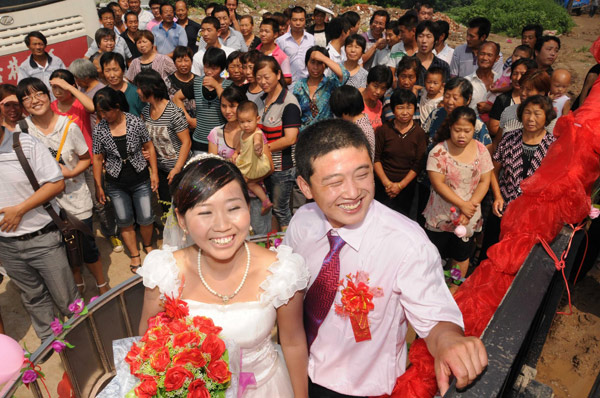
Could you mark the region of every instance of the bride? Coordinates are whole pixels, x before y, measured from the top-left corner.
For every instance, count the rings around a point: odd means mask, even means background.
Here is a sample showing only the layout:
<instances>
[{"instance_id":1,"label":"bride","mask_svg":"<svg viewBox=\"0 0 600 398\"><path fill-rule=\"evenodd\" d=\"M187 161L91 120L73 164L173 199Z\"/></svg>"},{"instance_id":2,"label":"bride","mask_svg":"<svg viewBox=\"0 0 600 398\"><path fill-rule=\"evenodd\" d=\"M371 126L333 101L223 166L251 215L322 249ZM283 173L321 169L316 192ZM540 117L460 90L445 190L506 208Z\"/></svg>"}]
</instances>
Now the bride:
<instances>
[{"instance_id":1,"label":"bride","mask_svg":"<svg viewBox=\"0 0 600 398\"><path fill-rule=\"evenodd\" d=\"M246 241L250 225L249 199L247 187L243 177L235 165L219 158L204 156L192 159L171 185L177 225L172 226L181 233L180 250L154 250L147 255L143 267L137 271L146 287L139 331L142 336L146 332L148 319L162 310L161 302L165 294L176 296L183 285L181 298L189 304L190 316L202 315L212 318L215 324L223 328L221 336L235 341L242 350L242 372L253 372L255 381L246 388L243 397L307 397L307 348L302 317L303 294L310 276L302 258L285 245L273 252ZM279 337L285 361L278 354L270 334L277 320Z\"/></svg>"}]
</instances>

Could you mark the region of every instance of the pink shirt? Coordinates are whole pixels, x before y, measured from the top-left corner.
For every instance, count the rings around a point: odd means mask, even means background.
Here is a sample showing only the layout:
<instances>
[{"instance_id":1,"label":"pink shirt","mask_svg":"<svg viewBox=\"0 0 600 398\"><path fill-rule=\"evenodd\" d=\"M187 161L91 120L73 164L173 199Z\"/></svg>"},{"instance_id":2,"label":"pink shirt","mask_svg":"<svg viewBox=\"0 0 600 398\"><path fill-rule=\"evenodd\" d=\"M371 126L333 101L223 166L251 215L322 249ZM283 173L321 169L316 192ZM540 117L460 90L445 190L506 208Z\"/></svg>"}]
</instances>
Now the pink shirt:
<instances>
[{"instance_id":1,"label":"pink shirt","mask_svg":"<svg viewBox=\"0 0 600 398\"><path fill-rule=\"evenodd\" d=\"M364 112L367 116L374 131L383 124L381 119L383 106L381 101L377 100L377 105L373 108L369 108L365 102L364 107Z\"/></svg>"},{"instance_id":2,"label":"pink shirt","mask_svg":"<svg viewBox=\"0 0 600 398\"><path fill-rule=\"evenodd\" d=\"M273 52L267 55L273 56L276 59L280 66L284 77L292 77L291 67L290 62L288 57L282 49L276 44ZM262 43L255 48L260 51L262 47Z\"/></svg>"},{"instance_id":3,"label":"pink shirt","mask_svg":"<svg viewBox=\"0 0 600 398\"><path fill-rule=\"evenodd\" d=\"M309 356L308 375L314 383L343 394L366 396L374 396L391 393L398 376L404 373L407 353L405 340L409 321L420 337L427 337L432 328L440 321L448 321L463 327L462 316L445 283L439 254L422 229L414 222L374 200L363 222L359 225L347 226L334 230L346 243L340 254L340 279L348 274L363 271L369 274L369 286L383 288L383 296L373 298L374 310L368 314L372 339L356 343L350 321L335 313L333 307L324 320L311 347ZM314 281L330 248L326 234L332 227L316 204L310 203L300 208L291 220L283 243L291 246L295 252L303 256L311 274L310 285ZM337 292L334 304L341 303L341 292Z\"/></svg>"}]
</instances>

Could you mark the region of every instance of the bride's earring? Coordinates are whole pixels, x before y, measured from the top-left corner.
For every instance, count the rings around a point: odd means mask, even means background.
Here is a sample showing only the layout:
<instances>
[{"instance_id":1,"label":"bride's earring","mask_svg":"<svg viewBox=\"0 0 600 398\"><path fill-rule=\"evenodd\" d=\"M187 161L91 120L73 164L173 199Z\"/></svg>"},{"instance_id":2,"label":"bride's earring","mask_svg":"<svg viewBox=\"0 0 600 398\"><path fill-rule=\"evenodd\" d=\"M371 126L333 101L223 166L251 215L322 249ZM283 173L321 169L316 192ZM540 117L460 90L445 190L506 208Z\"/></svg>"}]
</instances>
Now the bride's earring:
<instances>
[{"instance_id":1,"label":"bride's earring","mask_svg":"<svg viewBox=\"0 0 600 398\"><path fill-rule=\"evenodd\" d=\"M182 241L185 243L187 240L187 230L184 229L183 231L184 235L183 234Z\"/></svg>"}]
</instances>

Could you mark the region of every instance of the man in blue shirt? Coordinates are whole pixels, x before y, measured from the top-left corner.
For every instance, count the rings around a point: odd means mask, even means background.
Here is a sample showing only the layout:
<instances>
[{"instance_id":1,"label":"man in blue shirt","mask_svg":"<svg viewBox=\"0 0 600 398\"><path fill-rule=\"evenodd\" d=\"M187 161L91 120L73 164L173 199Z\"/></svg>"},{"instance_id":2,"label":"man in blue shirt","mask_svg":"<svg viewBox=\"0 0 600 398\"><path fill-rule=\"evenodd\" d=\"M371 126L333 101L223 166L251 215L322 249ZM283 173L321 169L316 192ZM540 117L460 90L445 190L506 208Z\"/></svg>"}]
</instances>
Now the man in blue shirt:
<instances>
[{"instance_id":1,"label":"man in blue shirt","mask_svg":"<svg viewBox=\"0 0 600 398\"><path fill-rule=\"evenodd\" d=\"M177 45L187 46L188 42L187 36L184 28L174 22L174 7L170 4L162 4L160 10L162 22L152 28L152 32L155 38L155 43L158 53L172 56L173 51Z\"/></svg>"}]
</instances>

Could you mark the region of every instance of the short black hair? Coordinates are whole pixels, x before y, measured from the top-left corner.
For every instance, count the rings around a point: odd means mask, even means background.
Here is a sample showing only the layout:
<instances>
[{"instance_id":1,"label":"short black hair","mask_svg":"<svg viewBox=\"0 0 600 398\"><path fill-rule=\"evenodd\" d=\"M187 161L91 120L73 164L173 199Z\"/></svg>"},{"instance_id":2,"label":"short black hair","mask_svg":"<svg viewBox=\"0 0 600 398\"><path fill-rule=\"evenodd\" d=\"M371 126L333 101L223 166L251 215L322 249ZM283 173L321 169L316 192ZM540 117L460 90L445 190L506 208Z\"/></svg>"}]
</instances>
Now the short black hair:
<instances>
[{"instance_id":1,"label":"short black hair","mask_svg":"<svg viewBox=\"0 0 600 398\"><path fill-rule=\"evenodd\" d=\"M271 26L273 31L275 35L278 35L279 33L280 24L279 23L275 18L263 18L260 24L260 26L267 25Z\"/></svg>"},{"instance_id":2,"label":"short black hair","mask_svg":"<svg viewBox=\"0 0 600 398\"><path fill-rule=\"evenodd\" d=\"M245 53L241 51L235 50L228 55L226 59L226 67L228 68L230 64L234 61L239 59L240 63L242 63L242 59Z\"/></svg>"},{"instance_id":3,"label":"short black hair","mask_svg":"<svg viewBox=\"0 0 600 398\"><path fill-rule=\"evenodd\" d=\"M50 76L50 80L54 79L55 78L59 78L64 80L68 83L73 86L76 86L75 78L73 74L69 70L65 69L57 69L52 72Z\"/></svg>"},{"instance_id":4,"label":"short black hair","mask_svg":"<svg viewBox=\"0 0 600 398\"><path fill-rule=\"evenodd\" d=\"M559 38L555 36L547 35L545 35L538 39L537 40L534 49L537 52L541 51L541 50L543 46L546 42L553 41L557 43L558 47L559 51L561 47L561 42Z\"/></svg>"},{"instance_id":5,"label":"short black hair","mask_svg":"<svg viewBox=\"0 0 600 398\"><path fill-rule=\"evenodd\" d=\"M537 24L526 24L522 29L521 35L522 35L527 31L534 31L535 33L536 39L539 40L543 35L543 28L541 25Z\"/></svg>"},{"instance_id":6,"label":"short black hair","mask_svg":"<svg viewBox=\"0 0 600 398\"><path fill-rule=\"evenodd\" d=\"M114 31L114 30L102 27L98 29L95 33L95 41L98 47L100 47L100 43L103 38L110 37L114 39L116 42L116 35Z\"/></svg>"},{"instance_id":7,"label":"short black hair","mask_svg":"<svg viewBox=\"0 0 600 398\"><path fill-rule=\"evenodd\" d=\"M500 45L496 42L488 40L486 40L480 45L480 49L483 45L487 45L488 44L493 46L496 52L497 57L499 55L501 50Z\"/></svg>"},{"instance_id":8,"label":"short black hair","mask_svg":"<svg viewBox=\"0 0 600 398\"><path fill-rule=\"evenodd\" d=\"M368 73L367 78L367 84L374 83L372 82L379 83L385 83L388 88L392 86L393 80L393 75L390 69L385 65L378 65L371 68Z\"/></svg>"},{"instance_id":9,"label":"short black hair","mask_svg":"<svg viewBox=\"0 0 600 398\"><path fill-rule=\"evenodd\" d=\"M393 91L390 100L390 105L393 112L396 106L406 104L413 104L415 111L417 107L417 98L415 94L410 90L400 88Z\"/></svg>"},{"instance_id":10,"label":"short black hair","mask_svg":"<svg viewBox=\"0 0 600 398\"><path fill-rule=\"evenodd\" d=\"M521 44L523 45L516 46L513 52L518 50L521 51L526 52L529 54L528 57L524 57L527 58L532 58L534 53L534 51L530 46Z\"/></svg>"},{"instance_id":11,"label":"short black hair","mask_svg":"<svg viewBox=\"0 0 600 398\"><path fill-rule=\"evenodd\" d=\"M193 60L193 56L194 54L191 48L190 48L186 46L176 46L173 52L172 59L174 63L177 59L186 57L186 56L190 58L190 60Z\"/></svg>"},{"instance_id":12,"label":"short black hair","mask_svg":"<svg viewBox=\"0 0 600 398\"><path fill-rule=\"evenodd\" d=\"M125 61L123 57L120 53L112 52L106 52L101 55L100 60L100 64L103 72L106 64L111 63L109 62L114 61L119 65L123 72L125 72L126 68L126 66Z\"/></svg>"},{"instance_id":13,"label":"short black hair","mask_svg":"<svg viewBox=\"0 0 600 398\"><path fill-rule=\"evenodd\" d=\"M444 69L438 66L431 66L427 71L425 75L426 76L432 74L437 74L441 75L442 79L442 82L445 82L447 75L446 77L446 73Z\"/></svg>"},{"instance_id":14,"label":"short black hair","mask_svg":"<svg viewBox=\"0 0 600 398\"><path fill-rule=\"evenodd\" d=\"M416 15L407 13L400 17L398 21L398 22L400 26L404 26L406 28L410 30L415 29L418 23L418 19Z\"/></svg>"},{"instance_id":15,"label":"short black hair","mask_svg":"<svg viewBox=\"0 0 600 398\"><path fill-rule=\"evenodd\" d=\"M135 12L131 11L127 11L124 15L124 21L126 22L128 17L131 16L135 16L135 17L139 22L139 18L138 16Z\"/></svg>"},{"instance_id":16,"label":"short black hair","mask_svg":"<svg viewBox=\"0 0 600 398\"><path fill-rule=\"evenodd\" d=\"M303 7L296 5L291 10L290 14L299 13L303 13L305 16L305 18L307 13L306 11Z\"/></svg>"},{"instance_id":17,"label":"short black hair","mask_svg":"<svg viewBox=\"0 0 600 398\"><path fill-rule=\"evenodd\" d=\"M400 73L406 70L412 69L418 77L418 75L421 67L421 63L419 59L416 55L411 56L406 56L402 57L398 64L396 68L396 74L398 77Z\"/></svg>"},{"instance_id":18,"label":"short black hair","mask_svg":"<svg viewBox=\"0 0 600 398\"><path fill-rule=\"evenodd\" d=\"M419 11L423 8L431 9L435 8L429 3L425 2L423 3L417 3L417 7L414 7Z\"/></svg>"},{"instance_id":19,"label":"short black hair","mask_svg":"<svg viewBox=\"0 0 600 398\"><path fill-rule=\"evenodd\" d=\"M48 88L45 83L41 80L37 78L32 77L28 77L20 81L17 85L16 95L18 100L21 105L23 105L23 98L28 95L35 92L41 92L46 95L50 98L50 93Z\"/></svg>"},{"instance_id":20,"label":"short black hair","mask_svg":"<svg viewBox=\"0 0 600 398\"><path fill-rule=\"evenodd\" d=\"M415 36L417 36L427 30L433 34L435 42L439 39L440 33L438 29L438 25L433 21L429 20L425 20L418 23L418 24L416 28Z\"/></svg>"},{"instance_id":21,"label":"short black hair","mask_svg":"<svg viewBox=\"0 0 600 398\"><path fill-rule=\"evenodd\" d=\"M253 49L243 54L242 60L242 64L250 63L255 64L256 64L262 55L262 54L259 50Z\"/></svg>"},{"instance_id":22,"label":"short black hair","mask_svg":"<svg viewBox=\"0 0 600 398\"><path fill-rule=\"evenodd\" d=\"M366 39L360 34L355 33L347 37L345 41L344 46L345 47L353 43L355 43L361 47L363 51L363 54L366 50Z\"/></svg>"},{"instance_id":23,"label":"short black hair","mask_svg":"<svg viewBox=\"0 0 600 398\"><path fill-rule=\"evenodd\" d=\"M133 84L139 88L145 98L153 97L156 99L164 99L169 100L168 90L164 81L159 73L151 68L146 70L143 70L135 76Z\"/></svg>"},{"instance_id":24,"label":"short black hair","mask_svg":"<svg viewBox=\"0 0 600 398\"><path fill-rule=\"evenodd\" d=\"M97 112L98 110L105 111L109 111L114 109L118 109L124 112L129 112L129 105L126 98L124 93L119 90L115 90L108 86L107 86L97 91L93 98L94 106Z\"/></svg>"},{"instance_id":25,"label":"short black hair","mask_svg":"<svg viewBox=\"0 0 600 398\"><path fill-rule=\"evenodd\" d=\"M240 21L245 20L243 19L247 19L249 20L251 25L254 26L254 20L252 16L250 15L243 15L239 17Z\"/></svg>"},{"instance_id":26,"label":"short black hair","mask_svg":"<svg viewBox=\"0 0 600 398\"><path fill-rule=\"evenodd\" d=\"M460 93L464 100L467 105L470 101L473 93L473 87L469 80L461 77L453 77L448 80L445 84L444 91L446 92L454 89L458 87L460 89Z\"/></svg>"},{"instance_id":27,"label":"short black hair","mask_svg":"<svg viewBox=\"0 0 600 398\"><path fill-rule=\"evenodd\" d=\"M395 35L399 35L399 22L396 20L390 20L386 25L385 29L387 30L391 30L393 31Z\"/></svg>"},{"instance_id":28,"label":"short black hair","mask_svg":"<svg viewBox=\"0 0 600 398\"><path fill-rule=\"evenodd\" d=\"M309 61L312 54L312 53L316 51L321 53L328 57L329 57L329 54L328 50L324 47L315 45L310 48L306 51L305 58L305 66L307 66Z\"/></svg>"},{"instance_id":29,"label":"short black hair","mask_svg":"<svg viewBox=\"0 0 600 398\"><path fill-rule=\"evenodd\" d=\"M487 18L483 17L478 17L470 20L468 24L468 28L477 28L477 33L479 38L484 35L486 36L486 39L489 35L491 30L491 23Z\"/></svg>"},{"instance_id":30,"label":"short black hair","mask_svg":"<svg viewBox=\"0 0 600 398\"><path fill-rule=\"evenodd\" d=\"M164 3L164 1L162 0L150 0L148 4L149 6L156 5L163 5Z\"/></svg>"},{"instance_id":31,"label":"short black hair","mask_svg":"<svg viewBox=\"0 0 600 398\"><path fill-rule=\"evenodd\" d=\"M106 6L107 7L103 7L98 10L98 18L101 19L104 14L111 14L113 17L114 19L114 13L112 9L110 7Z\"/></svg>"},{"instance_id":32,"label":"short black hair","mask_svg":"<svg viewBox=\"0 0 600 398\"><path fill-rule=\"evenodd\" d=\"M163 9L164 7L168 6L172 8L174 12L175 8L174 5L169 2L165 2L160 5L160 12L162 15Z\"/></svg>"},{"instance_id":33,"label":"short black hair","mask_svg":"<svg viewBox=\"0 0 600 398\"><path fill-rule=\"evenodd\" d=\"M209 24L213 25L216 30L219 30L221 25L218 19L212 16L207 16L202 20L200 25Z\"/></svg>"},{"instance_id":34,"label":"short black hair","mask_svg":"<svg viewBox=\"0 0 600 398\"><path fill-rule=\"evenodd\" d=\"M223 91L220 98L222 99L226 99L227 101L231 103L235 103L239 104L247 99L246 95L236 86L235 85L231 85L226 88Z\"/></svg>"},{"instance_id":35,"label":"short black hair","mask_svg":"<svg viewBox=\"0 0 600 398\"><path fill-rule=\"evenodd\" d=\"M225 52L221 48L211 47L205 50L206 51L203 57L203 66L211 66L220 67L221 71L226 69L227 64L227 60Z\"/></svg>"},{"instance_id":36,"label":"short black hair","mask_svg":"<svg viewBox=\"0 0 600 398\"><path fill-rule=\"evenodd\" d=\"M451 128L457 121L461 119L465 119L472 124L475 129L476 126L477 116L474 110L467 106L461 106L454 109L446 118L436 133L434 138L434 142L439 143L451 138Z\"/></svg>"},{"instance_id":37,"label":"short black hair","mask_svg":"<svg viewBox=\"0 0 600 398\"><path fill-rule=\"evenodd\" d=\"M343 14L342 13L342 17L346 18L349 22L351 26L352 27L356 26L356 24L360 22L360 16L357 12L353 11L348 11Z\"/></svg>"},{"instance_id":38,"label":"short black hair","mask_svg":"<svg viewBox=\"0 0 600 398\"><path fill-rule=\"evenodd\" d=\"M449 24L447 21L443 20L438 20L434 22L436 22L439 33L440 33L440 38L443 34L444 38L444 41L448 38L449 34Z\"/></svg>"},{"instance_id":39,"label":"short black hair","mask_svg":"<svg viewBox=\"0 0 600 398\"><path fill-rule=\"evenodd\" d=\"M355 87L347 85L343 85L333 90L330 99L330 108L332 112L336 117L340 118L345 114L351 116L356 116L360 114L364 111L364 102L360 91Z\"/></svg>"},{"instance_id":40,"label":"short black hair","mask_svg":"<svg viewBox=\"0 0 600 398\"><path fill-rule=\"evenodd\" d=\"M545 122L545 126L548 126L551 121L556 118L556 112L554 109L552 100L549 97L541 95L534 95L526 99L518 106L517 111L517 117L520 122L522 122L522 118L523 112L527 106L531 104L538 105L541 107L545 114L546 119Z\"/></svg>"},{"instance_id":41,"label":"short black hair","mask_svg":"<svg viewBox=\"0 0 600 398\"><path fill-rule=\"evenodd\" d=\"M371 150L370 145L363 131L355 124L346 120L334 119L330 119L317 122L307 127L299 136L295 149L296 168L298 174L310 185L310 178L314 172L313 167L313 163L316 159L325 155L335 150L352 147L359 149L365 149L371 159Z\"/></svg>"},{"instance_id":42,"label":"short black hair","mask_svg":"<svg viewBox=\"0 0 600 398\"><path fill-rule=\"evenodd\" d=\"M251 112L256 116L258 116L258 109L257 104L252 101L246 100L239 102L236 113L238 114L247 112Z\"/></svg>"},{"instance_id":43,"label":"short black hair","mask_svg":"<svg viewBox=\"0 0 600 398\"><path fill-rule=\"evenodd\" d=\"M388 21L389 23L390 17L389 13L385 10L378 10L374 12L370 19L369 25L370 24L372 24L375 18L376 17L380 16L384 16L386 19L386 25Z\"/></svg>"},{"instance_id":44,"label":"short black hair","mask_svg":"<svg viewBox=\"0 0 600 398\"><path fill-rule=\"evenodd\" d=\"M210 14L214 17L216 13L221 12L226 12L229 17L229 12L228 8L225 5L219 4L214 7L212 13Z\"/></svg>"},{"instance_id":45,"label":"short black hair","mask_svg":"<svg viewBox=\"0 0 600 398\"><path fill-rule=\"evenodd\" d=\"M27 47L29 47L31 37L36 38L40 40L45 44L43 45L47 45L47 38L39 31L32 31L25 36L24 43L25 43Z\"/></svg>"},{"instance_id":46,"label":"short black hair","mask_svg":"<svg viewBox=\"0 0 600 398\"><path fill-rule=\"evenodd\" d=\"M335 17L328 23L325 29L327 34L330 39L337 39L343 35L341 34L348 32L351 28L350 23L346 18L342 17Z\"/></svg>"}]
</instances>

